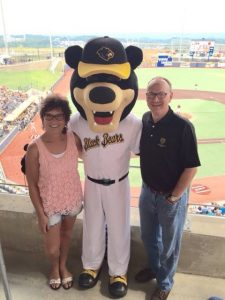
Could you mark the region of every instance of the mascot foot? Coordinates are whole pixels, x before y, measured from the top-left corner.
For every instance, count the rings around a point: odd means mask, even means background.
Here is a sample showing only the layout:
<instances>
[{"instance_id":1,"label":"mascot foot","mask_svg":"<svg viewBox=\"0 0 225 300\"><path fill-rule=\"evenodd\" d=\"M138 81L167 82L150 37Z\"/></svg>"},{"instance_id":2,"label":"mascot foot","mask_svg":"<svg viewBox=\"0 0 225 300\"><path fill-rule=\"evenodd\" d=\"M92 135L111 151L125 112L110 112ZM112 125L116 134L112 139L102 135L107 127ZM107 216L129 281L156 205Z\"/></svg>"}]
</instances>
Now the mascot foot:
<instances>
[{"instance_id":1,"label":"mascot foot","mask_svg":"<svg viewBox=\"0 0 225 300\"><path fill-rule=\"evenodd\" d=\"M78 280L79 287L84 288L82 289L87 289L91 288L95 286L98 280L99 275L100 271L101 270L96 270L87 269L83 270L79 277L79 282Z\"/></svg>"},{"instance_id":2,"label":"mascot foot","mask_svg":"<svg viewBox=\"0 0 225 300\"><path fill-rule=\"evenodd\" d=\"M124 297L127 293L127 277L126 275L122 275L120 276L110 276L109 287L109 292L111 296L115 298L119 298Z\"/></svg>"}]
</instances>

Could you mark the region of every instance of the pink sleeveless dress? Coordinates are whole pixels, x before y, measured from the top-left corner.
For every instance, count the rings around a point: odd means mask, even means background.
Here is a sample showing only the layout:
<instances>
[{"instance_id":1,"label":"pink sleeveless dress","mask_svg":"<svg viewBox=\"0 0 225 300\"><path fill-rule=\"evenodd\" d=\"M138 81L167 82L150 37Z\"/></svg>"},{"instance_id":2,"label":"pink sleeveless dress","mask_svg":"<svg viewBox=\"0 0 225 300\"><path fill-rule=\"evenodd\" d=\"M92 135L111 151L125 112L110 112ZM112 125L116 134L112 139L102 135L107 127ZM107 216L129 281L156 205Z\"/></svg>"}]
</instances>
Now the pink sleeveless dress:
<instances>
[{"instance_id":1,"label":"pink sleeveless dress","mask_svg":"<svg viewBox=\"0 0 225 300\"><path fill-rule=\"evenodd\" d=\"M82 189L79 174L77 169L78 163L78 151L75 142L74 137L72 133L67 133L67 145L66 150L62 156L57 158L52 155L46 147L40 137L35 140L39 153L39 177L38 186L43 205L44 211L47 216L51 216L57 213L67 215L70 213L81 210L82 206Z\"/></svg>"}]
</instances>

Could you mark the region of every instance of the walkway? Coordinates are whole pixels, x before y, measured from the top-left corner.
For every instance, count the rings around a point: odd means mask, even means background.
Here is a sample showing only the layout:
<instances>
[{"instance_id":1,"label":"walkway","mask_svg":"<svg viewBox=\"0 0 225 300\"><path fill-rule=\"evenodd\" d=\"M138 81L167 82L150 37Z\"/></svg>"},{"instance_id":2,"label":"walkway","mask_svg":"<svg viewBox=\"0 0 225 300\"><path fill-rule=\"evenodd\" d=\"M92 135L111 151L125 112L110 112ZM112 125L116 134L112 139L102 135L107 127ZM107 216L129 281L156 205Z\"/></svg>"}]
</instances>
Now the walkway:
<instances>
[{"instance_id":1,"label":"walkway","mask_svg":"<svg viewBox=\"0 0 225 300\"><path fill-rule=\"evenodd\" d=\"M77 280L81 267L80 262L74 261L74 256L70 257L69 266L75 266L74 271L75 281L74 288L68 291L64 291L62 288L57 291L52 291L47 285L47 278L48 268L44 257L38 257L27 253L7 252L5 258L8 275L9 283L13 300L94 300L109 299L109 296L107 286L108 275L105 267L103 269L98 283L93 289L82 291L78 289ZM174 287L168 299L169 300L207 300L210 296L214 295L225 298L224 279L220 279L200 276L177 273L175 276L175 282ZM150 295L153 291L155 287L155 282L144 284L137 284L134 280L134 273L129 271L129 288L128 293L124 300L145 300L149 299ZM4 293L0 281L0 299L4 300Z\"/></svg>"}]
</instances>

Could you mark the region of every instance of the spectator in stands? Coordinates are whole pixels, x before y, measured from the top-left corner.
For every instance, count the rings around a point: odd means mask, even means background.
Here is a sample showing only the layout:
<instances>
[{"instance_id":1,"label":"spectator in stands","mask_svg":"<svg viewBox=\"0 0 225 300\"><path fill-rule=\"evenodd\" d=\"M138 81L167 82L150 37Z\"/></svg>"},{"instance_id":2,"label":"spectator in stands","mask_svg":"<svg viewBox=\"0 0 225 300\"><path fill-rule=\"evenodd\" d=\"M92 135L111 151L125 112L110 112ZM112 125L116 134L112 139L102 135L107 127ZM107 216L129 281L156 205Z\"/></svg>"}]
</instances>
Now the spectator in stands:
<instances>
[{"instance_id":1,"label":"spectator in stands","mask_svg":"<svg viewBox=\"0 0 225 300\"><path fill-rule=\"evenodd\" d=\"M202 210L201 214L207 215L208 213L208 207L206 206L202 206Z\"/></svg>"},{"instance_id":2,"label":"spectator in stands","mask_svg":"<svg viewBox=\"0 0 225 300\"><path fill-rule=\"evenodd\" d=\"M168 79L160 77L155 77L148 83L146 97L148 106L151 111L144 114L142 119L143 127L140 145L140 154L141 170L143 182L142 187L139 206L140 210L141 232L142 237L148 256L149 263L148 268L140 271L135 277L136 281L143 282L156 278L157 282L157 287L150 300L166 300L173 286L173 279L176 269L179 256L180 246L187 209L188 193L188 189L200 163L197 150L197 144L193 126L188 120L182 118L173 112L169 105L173 95L171 83Z\"/></svg>"},{"instance_id":3,"label":"spectator in stands","mask_svg":"<svg viewBox=\"0 0 225 300\"><path fill-rule=\"evenodd\" d=\"M208 210L207 215L209 216L213 216L214 214L213 209L210 207L208 207Z\"/></svg>"},{"instance_id":4,"label":"spectator in stands","mask_svg":"<svg viewBox=\"0 0 225 300\"><path fill-rule=\"evenodd\" d=\"M202 214L203 212L203 208L202 210L203 207L202 206L198 206L196 213L198 214Z\"/></svg>"},{"instance_id":5,"label":"spectator in stands","mask_svg":"<svg viewBox=\"0 0 225 300\"><path fill-rule=\"evenodd\" d=\"M72 288L73 278L66 265L73 226L77 216L80 212L82 208L82 191L80 179L77 169L78 151L81 151L81 144L79 138L72 133L67 133L67 125L71 112L67 101L59 96L53 95L47 97L43 102L41 107L40 114L44 130L43 134L29 145L26 156L26 175L28 183L30 197L37 214L39 226L44 238L46 250L48 256L51 264L51 268L49 286L55 290L59 289L61 285L66 289Z\"/></svg>"},{"instance_id":6,"label":"spectator in stands","mask_svg":"<svg viewBox=\"0 0 225 300\"><path fill-rule=\"evenodd\" d=\"M5 115L12 112L20 103L24 102L28 97L27 93L26 93L19 91L14 91L9 89L4 86L0 86L0 100L1 98L0 105L0 109L1 113Z\"/></svg>"},{"instance_id":7,"label":"spectator in stands","mask_svg":"<svg viewBox=\"0 0 225 300\"><path fill-rule=\"evenodd\" d=\"M215 216L222 216L222 212L219 206L216 206L213 211Z\"/></svg>"},{"instance_id":8,"label":"spectator in stands","mask_svg":"<svg viewBox=\"0 0 225 300\"><path fill-rule=\"evenodd\" d=\"M223 204L223 205L220 209L223 216L225 215L225 204Z\"/></svg>"}]
</instances>

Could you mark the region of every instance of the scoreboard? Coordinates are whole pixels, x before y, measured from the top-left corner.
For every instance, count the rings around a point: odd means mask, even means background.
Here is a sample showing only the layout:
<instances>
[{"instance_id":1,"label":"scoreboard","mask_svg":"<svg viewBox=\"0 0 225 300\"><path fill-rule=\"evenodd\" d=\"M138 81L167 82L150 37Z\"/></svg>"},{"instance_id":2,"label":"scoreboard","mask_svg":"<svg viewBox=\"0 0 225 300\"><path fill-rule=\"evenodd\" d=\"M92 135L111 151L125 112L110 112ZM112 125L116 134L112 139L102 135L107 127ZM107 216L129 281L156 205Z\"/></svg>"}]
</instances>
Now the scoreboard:
<instances>
[{"instance_id":1,"label":"scoreboard","mask_svg":"<svg viewBox=\"0 0 225 300\"><path fill-rule=\"evenodd\" d=\"M212 56L214 52L215 45L215 41L205 40L194 40L196 41L191 41L189 52L189 55L193 57L194 56Z\"/></svg>"}]
</instances>

